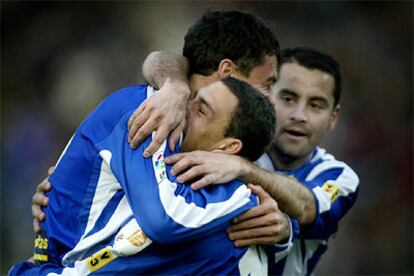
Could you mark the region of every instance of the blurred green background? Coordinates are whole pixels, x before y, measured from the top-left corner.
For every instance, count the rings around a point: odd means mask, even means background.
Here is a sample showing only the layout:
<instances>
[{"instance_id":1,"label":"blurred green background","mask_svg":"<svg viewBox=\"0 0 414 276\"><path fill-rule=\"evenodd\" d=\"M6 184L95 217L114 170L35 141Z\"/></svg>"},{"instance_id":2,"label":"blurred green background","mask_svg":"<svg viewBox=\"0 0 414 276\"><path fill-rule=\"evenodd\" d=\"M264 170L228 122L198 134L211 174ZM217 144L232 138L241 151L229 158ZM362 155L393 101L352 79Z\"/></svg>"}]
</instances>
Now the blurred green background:
<instances>
[{"instance_id":1,"label":"blurred green background","mask_svg":"<svg viewBox=\"0 0 414 276\"><path fill-rule=\"evenodd\" d=\"M344 81L341 118L336 130L323 143L337 158L344 160L356 170L361 179L360 196L355 206L340 224L339 231L317 269L318 275L383 274L413 274L413 2L258 2L163 2L23 2L1 1L1 230L0 273L5 274L13 263L26 259L31 255L33 242L31 211L31 198L37 184L45 177L48 167L54 164L70 136L83 119L106 95L122 87L142 82L141 65L146 55L153 50L180 52L186 30L208 7L241 9L253 12L273 22L282 47L307 46L318 48L335 56L342 66Z\"/></svg>"}]
</instances>

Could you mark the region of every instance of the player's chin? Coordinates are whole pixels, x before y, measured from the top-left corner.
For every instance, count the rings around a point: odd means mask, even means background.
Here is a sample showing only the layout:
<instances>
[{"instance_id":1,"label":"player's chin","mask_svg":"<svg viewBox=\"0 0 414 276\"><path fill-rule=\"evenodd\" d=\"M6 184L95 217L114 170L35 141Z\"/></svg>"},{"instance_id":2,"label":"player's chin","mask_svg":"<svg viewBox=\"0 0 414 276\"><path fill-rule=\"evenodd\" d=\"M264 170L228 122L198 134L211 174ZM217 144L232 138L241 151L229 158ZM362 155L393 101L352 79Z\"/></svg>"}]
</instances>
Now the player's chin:
<instances>
[{"instance_id":1,"label":"player's chin","mask_svg":"<svg viewBox=\"0 0 414 276\"><path fill-rule=\"evenodd\" d=\"M302 143L301 144L295 143L285 143L281 145L281 149L280 149L282 153L293 158L300 158L307 155L308 154L310 150L310 146L308 144Z\"/></svg>"}]
</instances>

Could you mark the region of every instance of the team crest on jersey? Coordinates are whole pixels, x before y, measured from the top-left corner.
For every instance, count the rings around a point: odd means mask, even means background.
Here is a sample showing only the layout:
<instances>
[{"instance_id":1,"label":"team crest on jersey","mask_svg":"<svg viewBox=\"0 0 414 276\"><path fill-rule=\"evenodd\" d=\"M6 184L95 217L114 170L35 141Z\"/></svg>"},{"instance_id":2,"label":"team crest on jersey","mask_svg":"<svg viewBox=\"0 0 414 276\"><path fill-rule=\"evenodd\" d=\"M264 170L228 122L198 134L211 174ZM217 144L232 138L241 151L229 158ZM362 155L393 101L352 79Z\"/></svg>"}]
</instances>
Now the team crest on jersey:
<instances>
[{"instance_id":1,"label":"team crest on jersey","mask_svg":"<svg viewBox=\"0 0 414 276\"><path fill-rule=\"evenodd\" d=\"M147 238L143 231L141 230L137 230L136 232L129 237L128 236L128 241L135 246L141 246L146 242Z\"/></svg>"},{"instance_id":2,"label":"team crest on jersey","mask_svg":"<svg viewBox=\"0 0 414 276\"><path fill-rule=\"evenodd\" d=\"M339 195L339 188L338 186L331 182L325 182L323 186L322 187L323 190L328 193L331 197L331 203L335 201Z\"/></svg>"},{"instance_id":3,"label":"team crest on jersey","mask_svg":"<svg viewBox=\"0 0 414 276\"><path fill-rule=\"evenodd\" d=\"M155 166L156 172L158 175L159 182L161 182L165 177L166 179L166 167L162 151L156 158L155 162Z\"/></svg>"}]
</instances>

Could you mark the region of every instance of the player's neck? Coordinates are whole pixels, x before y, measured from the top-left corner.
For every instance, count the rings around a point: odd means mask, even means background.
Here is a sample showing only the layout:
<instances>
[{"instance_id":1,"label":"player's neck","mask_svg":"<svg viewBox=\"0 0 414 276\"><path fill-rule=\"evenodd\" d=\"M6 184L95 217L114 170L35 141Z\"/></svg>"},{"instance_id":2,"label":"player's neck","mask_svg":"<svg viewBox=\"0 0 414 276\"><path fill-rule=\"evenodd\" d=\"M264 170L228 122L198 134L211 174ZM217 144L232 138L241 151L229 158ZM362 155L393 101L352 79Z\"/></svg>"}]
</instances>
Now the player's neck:
<instances>
[{"instance_id":1,"label":"player's neck","mask_svg":"<svg viewBox=\"0 0 414 276\"><path fill-rule=\"evenodd\" d=\"M301 157L291 156L286 154L282 152L273 144L272 144L271 148L268 152L269 155L271 159L277 170L293 170L298 168L305 164L305 162L309 159L310 155L311 154Z\"/></svg>"},{"instance_id":2,"label":"player's neck","mask_svg":"<svg viewBox=\"0 0 414 276\"><path fill-rule=\"evenodd\" d=\"M197 91L201 88L207 85L219 80L218 74L214 73L212 75L206 76L199 74L192 74L190 77L189 85L191 90L194 96L195 91Z\"/></svg>"}]
</instances>

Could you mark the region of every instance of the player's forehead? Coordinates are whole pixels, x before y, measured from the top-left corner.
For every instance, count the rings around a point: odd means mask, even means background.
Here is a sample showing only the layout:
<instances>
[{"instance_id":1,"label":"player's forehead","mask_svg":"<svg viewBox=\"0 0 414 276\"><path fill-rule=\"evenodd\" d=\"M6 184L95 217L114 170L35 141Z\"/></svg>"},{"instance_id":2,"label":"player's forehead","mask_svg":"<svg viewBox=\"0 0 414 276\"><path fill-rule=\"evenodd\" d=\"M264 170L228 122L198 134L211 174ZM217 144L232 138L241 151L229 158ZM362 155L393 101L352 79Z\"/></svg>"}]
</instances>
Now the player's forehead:
<instances>
[{"instance_id":1,"label":"player's forehead","mask_svg":"<svg viewBox=\"0 0 414 276\"><path fill-rule=\"evenodd\" d=\"M196 98L199 102L204 103L210 108L214 111L214 113L218 115L222 114L226 115L227 113L231 113L234 107L237 102L237 98L231 92L227 86L220 81L217 81L201 88L197 93Z\"/></svg>"},{"instance_id":2,"label":"player's forehead","mask_svg":"<svg viewBox=\"0 0 414 276\"><path fill-rule=\"evenodd\" d=\"M317 69L310 69L296 63L283 63L280 69L279 79L276 86L278 91L285 89L287 89L299 94L320 94L333 99L333 93L335 82L333 77L331 74L321 71Z\"/></svg>"}]
</instances>

